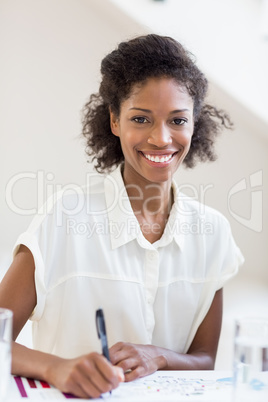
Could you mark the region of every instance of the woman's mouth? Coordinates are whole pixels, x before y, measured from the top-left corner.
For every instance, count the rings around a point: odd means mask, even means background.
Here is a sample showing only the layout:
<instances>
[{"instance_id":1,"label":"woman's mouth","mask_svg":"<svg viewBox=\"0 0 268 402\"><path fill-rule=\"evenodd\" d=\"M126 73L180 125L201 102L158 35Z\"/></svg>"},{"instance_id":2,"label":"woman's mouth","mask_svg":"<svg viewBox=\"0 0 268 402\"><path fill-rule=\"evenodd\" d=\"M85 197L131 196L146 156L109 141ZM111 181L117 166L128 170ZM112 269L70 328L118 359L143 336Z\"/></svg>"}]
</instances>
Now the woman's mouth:
<instances>
[{"instance_id":1,"label":"woman's mouth","mask_svg":"<svg viewBox=\"0 0 268 402\"><path fill-rule=\"evenodd\" d=\"M170 162L174 155L178 153L177 152L173 153L165 154L156 155L158 154L152 154L140 152L146 159L152 162L157 163L166 163Z\"/></svg>"}]
</instances>

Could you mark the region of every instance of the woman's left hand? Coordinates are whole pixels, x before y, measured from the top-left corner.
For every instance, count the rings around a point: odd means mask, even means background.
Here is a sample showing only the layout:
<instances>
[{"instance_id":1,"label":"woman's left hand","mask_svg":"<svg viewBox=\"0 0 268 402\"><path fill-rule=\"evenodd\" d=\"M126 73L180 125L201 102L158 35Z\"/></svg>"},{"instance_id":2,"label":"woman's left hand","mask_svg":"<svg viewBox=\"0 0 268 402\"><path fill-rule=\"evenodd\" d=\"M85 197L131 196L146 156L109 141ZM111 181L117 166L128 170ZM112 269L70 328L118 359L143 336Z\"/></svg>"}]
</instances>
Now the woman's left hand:
<instances>
[{"instance_id":1,"label":"woman's left hand","mask_svg":"<svg viewBox=\"0 0 268 402\"><path fill-rule=\"evenodd\" d=\"M118 366L122 368L125 374L125 381L131 381L144 376L151 374L160 369L164 369L167 363L165 356L161 353L161 349L151 345L142 345L129 343L119 342L112 346L109 351L111 363Z\"/></svg>"}]
</instances>

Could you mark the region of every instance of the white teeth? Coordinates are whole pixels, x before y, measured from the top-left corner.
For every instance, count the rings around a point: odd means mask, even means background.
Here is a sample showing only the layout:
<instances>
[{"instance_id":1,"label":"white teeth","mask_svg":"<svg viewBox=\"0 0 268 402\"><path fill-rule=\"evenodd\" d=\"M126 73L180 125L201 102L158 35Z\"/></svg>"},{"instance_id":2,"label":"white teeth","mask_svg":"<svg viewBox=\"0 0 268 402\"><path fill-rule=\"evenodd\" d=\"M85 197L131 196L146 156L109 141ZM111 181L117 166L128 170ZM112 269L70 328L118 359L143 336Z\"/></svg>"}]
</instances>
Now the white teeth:
<instances>
[{"instance_id":1,"label":"white teeth","mask_svg":"<svg viewBox=\"0 0 268 402\"><path fill-rule=\"evenodd\" d=\"M169 161L172 158L172 154L168 155L164 156L166 155L160 156L162 157L150 155L148 154L144 154L144 155L148 160L158 163L160 162L161 163Z\"/></svg>"}]
</instances>

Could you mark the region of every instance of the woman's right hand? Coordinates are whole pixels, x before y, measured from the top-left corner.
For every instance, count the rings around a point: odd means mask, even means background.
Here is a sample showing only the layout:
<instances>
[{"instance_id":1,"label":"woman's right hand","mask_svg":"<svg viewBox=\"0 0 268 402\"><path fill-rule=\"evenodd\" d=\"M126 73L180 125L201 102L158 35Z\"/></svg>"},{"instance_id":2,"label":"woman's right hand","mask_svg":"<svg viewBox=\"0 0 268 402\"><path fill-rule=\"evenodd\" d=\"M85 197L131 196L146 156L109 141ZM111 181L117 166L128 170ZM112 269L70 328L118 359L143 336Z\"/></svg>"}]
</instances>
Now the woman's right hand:
<instances>
[{"instance_id":1,"label":"woman's right hand","mask_svg":"<svg viewBox=\"0 0 268 402\"><path fill-rule=\"evenodd\" d=\"M73 359L64 359L57 357L51 360L45 377L48 382L63 392L70 393L78 397L85 398L98 398L101 394L114 390L124 379L123 369L113 366L105 357L95 352Z\"/></svg>"}]
</instances>

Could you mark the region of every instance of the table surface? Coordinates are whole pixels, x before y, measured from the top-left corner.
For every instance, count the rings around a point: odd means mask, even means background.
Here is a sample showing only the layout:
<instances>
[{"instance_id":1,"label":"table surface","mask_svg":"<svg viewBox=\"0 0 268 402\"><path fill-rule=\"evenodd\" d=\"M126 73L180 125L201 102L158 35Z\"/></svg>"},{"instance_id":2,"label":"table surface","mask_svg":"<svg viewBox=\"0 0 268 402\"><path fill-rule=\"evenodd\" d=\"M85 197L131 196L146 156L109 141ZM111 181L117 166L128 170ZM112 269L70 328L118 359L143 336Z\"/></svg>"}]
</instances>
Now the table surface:
<instances>
[{"instance_id":1,"label":"table surface","mask_svg":"<svg viewBox=\"0 0 268 402\"><path fill-rule=\"evenodd\" d=\"M112 402L132 402L160 401L164 402L175 401L182 401L193 402L198 401L229 402L232 398L232 383L231 372L227 371L157 371L156 373L130 383L123 383L115 390L110 394L105 395L94 401L102 401L106 399ZM13 376L5 402L14 402L43 401L45 400L54 401L62 400L75 401L79 400L70 395L64 394L55 388L44 382Z\"/></svg>"}]
</instances>

